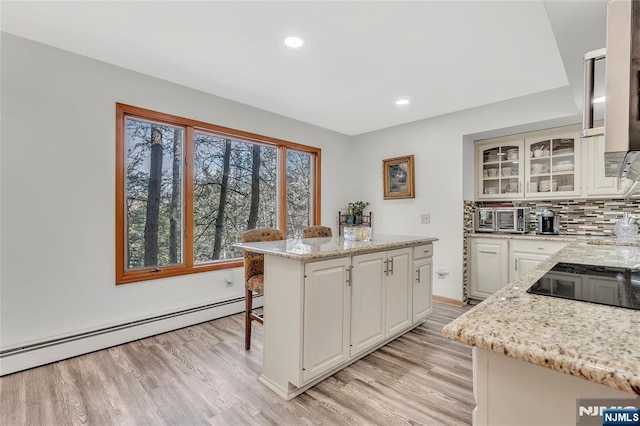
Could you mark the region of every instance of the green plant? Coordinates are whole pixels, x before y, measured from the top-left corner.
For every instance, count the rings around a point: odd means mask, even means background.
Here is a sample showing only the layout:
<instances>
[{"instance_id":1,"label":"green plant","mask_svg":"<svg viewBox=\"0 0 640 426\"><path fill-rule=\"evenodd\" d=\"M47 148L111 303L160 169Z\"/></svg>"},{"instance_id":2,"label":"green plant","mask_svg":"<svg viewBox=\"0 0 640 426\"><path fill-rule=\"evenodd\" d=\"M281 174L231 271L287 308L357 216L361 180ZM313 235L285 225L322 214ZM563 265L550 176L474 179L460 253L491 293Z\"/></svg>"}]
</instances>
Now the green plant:
<instances>
[{"instance_id":1,"label":"green plant","mask_svg":"<svg viewBox=\"0 0 640 426\"><path fill-rule=\"evenodd\" d=\"M347 207L348 213L356 216L360 216L364 214L363 213L365 209L370 203L368 202L361 201L358 201L354 202L350 202Z\"/></svg>"}]
</instances>

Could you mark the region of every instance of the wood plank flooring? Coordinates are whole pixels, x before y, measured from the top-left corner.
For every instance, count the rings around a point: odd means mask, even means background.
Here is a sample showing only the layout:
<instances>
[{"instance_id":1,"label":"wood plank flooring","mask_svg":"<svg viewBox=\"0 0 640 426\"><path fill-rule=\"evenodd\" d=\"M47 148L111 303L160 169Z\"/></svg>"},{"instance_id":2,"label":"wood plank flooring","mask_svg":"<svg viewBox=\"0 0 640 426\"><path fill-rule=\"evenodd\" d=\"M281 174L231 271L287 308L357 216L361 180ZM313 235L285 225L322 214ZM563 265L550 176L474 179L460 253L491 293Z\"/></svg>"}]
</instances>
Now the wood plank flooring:
<instances>
[{"instance_id":1,"label":"wood plank flooring","mask_svg":"<svg viewBox=\"0 0 640 426\"><path fill-rule=\"evenodd\" d=\"M251 351L244 351L243 315L238 314L10 375L0 378L0 425L126 425L201 424L224 425L418 425L470 425L473 406L471 348L441 337L442 327L470 307L460 308L435 302L433 314L426 323L332 376L291 401L283 401L256 380L261 370L262 348L262 325L254 325Z\"/></svg>"}]
</instances>

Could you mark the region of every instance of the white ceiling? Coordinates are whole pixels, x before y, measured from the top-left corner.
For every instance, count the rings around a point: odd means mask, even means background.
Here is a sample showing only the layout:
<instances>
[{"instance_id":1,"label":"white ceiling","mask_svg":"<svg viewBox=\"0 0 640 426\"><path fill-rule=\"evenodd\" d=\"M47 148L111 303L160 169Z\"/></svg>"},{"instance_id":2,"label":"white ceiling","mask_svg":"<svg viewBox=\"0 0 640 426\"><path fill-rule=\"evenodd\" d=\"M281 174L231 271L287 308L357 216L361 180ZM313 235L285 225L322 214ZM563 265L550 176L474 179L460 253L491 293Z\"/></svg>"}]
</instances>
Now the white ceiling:
<instances>
[{"instance_id":1,"label":"white ceiling","mask_svg":"<svg viewBox=\"0 0 640 426\"><path fill-rule=\"evenodd\" d=\"M570 85L578 106L581 93L581 55L586 51L604 46L605 0L561 1L534 1L276 2L177 2L48 2L1 1L1 30L7 32L349 135L357 134ZM282 46L282 39L289 34L301 35L308 43L298 51ZM409 97L411 104L399 108L393 103L398 97Z\"/></svg>"}]
</instances>

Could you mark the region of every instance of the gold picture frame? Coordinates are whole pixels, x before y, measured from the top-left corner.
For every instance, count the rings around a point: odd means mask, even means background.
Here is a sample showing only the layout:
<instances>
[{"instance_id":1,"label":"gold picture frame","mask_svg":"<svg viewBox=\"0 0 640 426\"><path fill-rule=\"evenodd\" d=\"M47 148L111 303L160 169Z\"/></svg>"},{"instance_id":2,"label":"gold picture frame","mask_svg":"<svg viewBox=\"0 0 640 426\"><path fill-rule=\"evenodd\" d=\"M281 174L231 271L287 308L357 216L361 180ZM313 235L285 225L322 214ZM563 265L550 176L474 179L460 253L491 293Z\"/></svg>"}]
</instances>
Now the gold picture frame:
<instances>
[{"instance_id":1,"label":"gold picture frame","mask_svg":"<svg viewBox=\"0 0 640 426\"><path fill-rule=\"evenodd\" d=\"M383 160L383 175L384 199L396 199L415 198L414 159L413 155L393 158Z\"/></svg>"}]
</instances>

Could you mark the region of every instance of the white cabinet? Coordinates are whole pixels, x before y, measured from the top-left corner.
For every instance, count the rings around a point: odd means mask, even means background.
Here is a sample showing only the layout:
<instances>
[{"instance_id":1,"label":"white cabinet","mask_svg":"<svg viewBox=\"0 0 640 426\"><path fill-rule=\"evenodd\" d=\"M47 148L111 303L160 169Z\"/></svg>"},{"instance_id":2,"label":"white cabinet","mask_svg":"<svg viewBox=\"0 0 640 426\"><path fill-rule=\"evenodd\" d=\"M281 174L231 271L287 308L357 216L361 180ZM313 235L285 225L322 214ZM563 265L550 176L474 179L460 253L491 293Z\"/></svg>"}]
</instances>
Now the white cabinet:
<instances>
[{"instance_id":1,"label":"white cabinet","mask_svg":"<svg viewBox=\"0 0 640 426\"><path fill-rule=\"evenodd\" d=\"M632 182L627 179L605 176L604 153L604 136L581 139L578 126L568 126L561 128L526 133L476 142L475 150L476 160L476 200L555 199L581 197L623 196L629 188Z\"/></svg>"},{"instance_id":2,"label":"white cabinet","mask_svg":"<svg viewBox=\"0 0 640 426\"><path fill-rule=\"evenodd\" d=\"M350 351L351 357L369 348L382 341L385 337L384 320L384 306L385 302L384 273L387 259L385 251L353 256L352 263L352 294L351 347Z\"/></svg>"},{"instance_id":3,"label":"white cabinet","mask_svg":"<svg viewBox=\"0 0 640 426\"><path fill-rule=\"evenodd\" d=\"M545 260L548 256L542 254L515 251L511 253L510 260L509 281L515 281L530 270L537 266L541 261Z\"/></svg>"},{"instance_id":4,"label":"white cabinet","mask_svg":"<svg viewBox=\"0 0 640 426\"><path fill-rule=\"evenodd\" d=\"M516 138L501 138L488 143L476 143L476 168L477 172L476 185L477 199L501 199L522 198L524 189L522 184L524 168L522 168L524 140Z\"/></svg>"},{"instance_id":5,"label":"white cabinet","mask_svg":"<svg viewBox=\"0 0 640 426\"><path fill-rule=\"evenodd\" d=\"M304 307L303 370L302 374L303 382L307 382L325 372L346 361L350 357L349 350L350 295L348 284L348 270L350 266L349 257L333 259L305 264L304 297Z\"/></svg>"},{"instance_id":6,"label":"white cabinet","mask_svg":"<svg viewBox=\"0 0 640 426\"><path fill-rule=\"evenodd\" d=\"M470 238L470 255L469 268L470 288L469 295L474 298L486 298L503 287L509 282L514 281L568 244L568 242L508 238Z\"/></svg>"},{"instance_id":7,"label":"white cabinet","mask_svg":"<svg viewBox=\"0 0 640 426\"><path fill-rule=\"evenodd\" d=\"M412 319L414 323L423 320L432 313L432 245L426 246L418 246L413 248L413 296Z\"/></svg>"},{"instance_id":8,"label":"white cabinet","mask_svg":"<svg viewBox=\"0 0 640 426\"><path fill-rule=\"evenodd\" d=\"M470 296L476 298L486 298L503 287L508 283L508 241L504 240L489 238L471 238L470 281Z\"/></svg>"},{"instance_id":9,"label":"white cabinet","mask_svg":"<svg viewBox=\"0 0 640 426\"><path fill-rule=\"evenodd\" d=\"M541 262L567 245L567 242L542 241L544 240L521 240L513 239L509 241L509 281L514 281L526 273L531 269L535 267Z\"/></svg>"},{"instance_id":10,"label":"white cabinet","mask_svg":"<svg viewBox=\"0 0 640 426\"><path fill-rule=\"evenodd\" d=\"M388 337L408 327L412 322L412 284L409 271L412 250L409 248L387 251L387 270L385 276L385 289L386 293L385 308L385 337Z\"/></svg>"},{"instance_id":11,"label":"white cabinet","mask_svg":"<svg viewBox=\"0 0 640 426\"><path fill-rule=\"evenodd\" d=\"M577 196L581 195L581 142L580 135L578 131L562 133L555 131L550 135L545 133L525 139L525 183L525 198L557 198Z\"/></svg>"},{"instance_id":12,"label":"white cabinet","mask_svg":"<svg viewBox=\"0 0 640 426\"><path fill-rule=\"evenodd\" d=\"M389 342L420 324L431 311L431 281L430 262L433 250L433 244L421 238L406 240L413 243L397 249L370 251L376 247L363 247L362 254L345 253L329 259L306 259L295 253L285 257L278 254L265 254L265 315L261 382L282 397L289 400L359 358ZM412 265L418 265L420 272L419 285L414 285L411 269ZM417 308L415 317L413 311L414 294Z\"/></svg>"},{"instance_id":13,"label":"white cabinet","mask_svg":"<svg viewBox=\"0 0 640 426\"><path fill-rule=\"evenodd\" d=\"M605 176L604 152L605 148L605 142L603 136L584 138L581 143L585 149L585 155L583 155L584 167L589 171L586 174L586 184L585 188L586 196L623 196L633 182L626 178L610 177Z\"/></svg>"},{"instance_id":14,"label":"white cabinet","mask_svg":"<svg viewBox=\"0 0 640 426\"><path fill-rule=\"evenodd\" d=\"M476 143L476 196L478 200L489 199L556 198L581 195L581 145L578 131L561 132L554 130L495 139Z\"/></svg>"},{"instance_id":15,"label":"white cabinet","mask_svg":"<svg viewBox=\"0 0 640 426\"><path fill-rule=\"evenodd\" d=\"M412 251L411 247L385 252L380 252L354 256L352 260L352 298L351 331L351 357L366 350L408 327L412 324L412 290L409 272Z\"/></svg>"}]
</instances>

